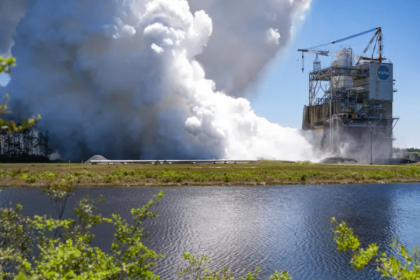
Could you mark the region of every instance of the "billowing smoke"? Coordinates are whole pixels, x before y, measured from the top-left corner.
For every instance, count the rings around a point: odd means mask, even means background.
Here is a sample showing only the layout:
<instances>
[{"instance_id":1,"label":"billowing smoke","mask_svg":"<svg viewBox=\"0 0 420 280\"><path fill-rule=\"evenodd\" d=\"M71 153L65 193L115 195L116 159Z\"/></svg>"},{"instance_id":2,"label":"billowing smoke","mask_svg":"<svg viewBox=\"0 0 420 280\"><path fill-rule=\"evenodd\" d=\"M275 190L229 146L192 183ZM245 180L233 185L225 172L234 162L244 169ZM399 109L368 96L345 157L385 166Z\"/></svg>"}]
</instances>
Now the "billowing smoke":
<instances>
[{"instance_id":1,"label":"billowing smoke","mask_svg":"<svg viewBox=\"0 0 420 280\"><path fill-rule=\"evenodd\" d=\"M7 87L13 99L12 106L16 114L41 114L43 119L37 124L40 130L49 129L52 143L64 158L73 159L86 158L93 154L102 154L109 158L226 158L247 159L261 157L284 159L313 159L311 146L296 129L281 127L255 115L246 99L233 97L241 95L256 78L268 60L289 41L293 22L308 6L307 1L272 0L254 1L191 1L194 15L186 0L116 0L112 1L90 0L59 1L53 0L29 0L26 13L17 26L12 53L18 60L18 66L13 70L12 79ZM207 77L207 72L220 86ZM213 19L206 13L207 8Z\"/></svg>"},{"instance_id":2,"label":"billowing smoke","mask_svg":"<svg viewBox=\"0 0 420 280\"><path fill-rule=\"evenodd\" d=\"M26 9L27 0L1 0L0 3L0 54L10 54L10 49L13 43L13 36L15 35L16 27L18 23L24 14Z\"/></svg>"},{"instance_id":3,"label":"billowing smoke","mask_svg":"<svg viewBox=\"0 0 420 280\"><path fill-rule=\"evenodd\" d=\"M192 11L203 10L210 16L213 22L213 32L206 47L204 52L197 56L197 60L202 64L208 78L215 81L217 89L222 90L226 93L233 96L244 96L257 93L250 85L258 79L261 71L276 54L290 42L292 29L310 3L308 0L265 0L261 1L249 0L243 0L239 2L234 0L189 0Z\"/></svg>"}]
</instances>

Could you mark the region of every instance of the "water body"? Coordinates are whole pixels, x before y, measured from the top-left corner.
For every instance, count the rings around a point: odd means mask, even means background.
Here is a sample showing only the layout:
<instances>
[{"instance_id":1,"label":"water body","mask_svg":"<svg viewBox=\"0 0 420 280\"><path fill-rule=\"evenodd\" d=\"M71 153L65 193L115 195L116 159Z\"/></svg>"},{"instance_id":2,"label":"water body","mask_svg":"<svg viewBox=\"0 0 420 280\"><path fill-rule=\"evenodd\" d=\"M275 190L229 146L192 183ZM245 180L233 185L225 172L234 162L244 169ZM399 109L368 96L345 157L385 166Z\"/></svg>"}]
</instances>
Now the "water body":
<instances>
[{"instance_id":1,"label":"water body","mask_svg":"<svg viewBox=\"0 0 420 280\"><path fill-rule=\"evenodd\" d=\"M338 253L333 242L328 218L333 215L340 219L346 220L359 236L363 245L375 242L381 246L389 245L395 237L409 247L420 245L420 183L412 184L297 186L229 187L178 187L164 188L165 196L154 210L161 216L144 224L149 232L149 237L144 239L144 243L157 252L165 254L166 258L159 262L154 272L166 279L176 279L175 272L183 267L185 263L182 258L182 253L187 251L196 255L205 254L211 258L211 268L220 268L226 265L236 275L242 275L258 266L262 268L261 279L266 279L276 270L287 270L296 279L380 279L373 267L357 272L353 271L349 264L349 255ZM145 203L161 188L88 188L77 190L69 201L68 214L69 216L76 201L88 194L92 197L105 196L106 200L100 208L104 216L116 212L129 220L129 210ZM25 214L37 214L54 213L45 195L38 189L4 189L0 194L0 204L4 206L10 201L23 203ZM95 244L105 249L109 246L111 232L107 229L98 229Z\"/></svg>"}]
</instances>

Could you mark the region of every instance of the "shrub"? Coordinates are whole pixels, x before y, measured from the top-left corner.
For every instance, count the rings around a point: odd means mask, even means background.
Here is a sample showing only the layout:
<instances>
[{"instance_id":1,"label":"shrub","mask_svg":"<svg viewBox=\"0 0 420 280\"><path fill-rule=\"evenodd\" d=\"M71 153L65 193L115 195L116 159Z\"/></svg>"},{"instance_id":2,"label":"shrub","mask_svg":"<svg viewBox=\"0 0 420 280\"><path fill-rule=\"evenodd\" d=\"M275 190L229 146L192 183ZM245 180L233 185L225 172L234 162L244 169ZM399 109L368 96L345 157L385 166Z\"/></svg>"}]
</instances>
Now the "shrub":
<instances>
[{"instance_id":1,"label":"shrub","mask_svg":"<svg viewBox=\"0 0 420 280\"><path fill-rule=\"evenodd\" d=\"M18 168L20 169L13 169L11 172L11 176L14 177L17 175L25 173L25 170Z\"/></svg>"},{"instance_id":2,"label":"shrub","mask_svg":"<svg viewBox=\"0 0 420 280\"><path fill-rule=\"evenodd\" d=\"M111 175L106 175L104 179L105 182L108 183L112 182L113 180L113 176Z\"/></svg>"},{"instance_id":3,"label":"shrub","mask_svg":"<svg viewBox=\"0 0 420 280\"><path fill-rule=\"evenodd\" d=\"M74 174L72 175L77 176L81 176L85 173L81 171L76 171L72 173Z\"/></svg>"},{"instance_id":4,"label":"shrub","mask_svg":"<svg viewBox=\"0 0 420 280\"><path fill-rule=\"evenodd\" d=\"M306 161L296 161L295 164L300 165L307 165L312 164L312 162L308 160L304 160Z\"/></svg>"},{"instance_id":5,"label":"shrub","mask_svg":"<svg viewBox=\"0 0 420 280\"><path fill-rule=\"evenodd\" d=\"M225 266L219 271L211 271L208 267L210 260L207 256L203 255L199 257L195 257L188 252L183 254L184 259L188 262L187 266L183 269L177 272L177 274L180 279L209 280L234 280L238 278L233 277L230 271ZM292 280L292 277L285 271L281 272L275 271L273 275L270 278L270 280ZM250 271L244 276L243 276L238 279L242 280L253 280L258 279L258 275L261 270L258 266L254 272Z\"/></svg>"},{"instance_id":6,"label":"shrub","mask_svg":"<svg viewBox=\"0 0 420 280\"><path fill-rule=\"evenodd\" d=\"M116 170L111 173L112 175L123 176L134 175L134 171L130 171L125 169L118 169L120 170Z\"/></svg>"},{"instance_id":7,"label":"shrub","mask_svg":"<svg viewBox=\"0 0 420 280\"><path fill-rule=\"evenodd\" d=\"M32 176L30 177L25 180L29 183L35 183L37 180L37 178Z\"/></svg>"},{"instance_id":8,"label":"shrub","mask_svg":"<svg viewBox=\"0 0 420 280\"><path fill-rule=\"evenodd\" d=\"M420 279L420 251L415 247L411 252L404 246L395 241L391 243L392 250L390 250L394 255L389 255L388 253L379 251L379 246L374 243L370 244L365 248L360 247L361 244L357 235L355 235L352 229L344 221L338 222L335 217L331 217L330 221L333 226L332 230L334 234L334 240L339 251L352 251L352 257L350 262L354 269L360 270L369 265L375 265L382 278L390 278L399 280L412 279Z\"/></svg>"},{"instance_id":9,"label":"shrub","mask_svg":"<svg viewBox=\"0 0 420 280\"><path fill-rule=\"evenodd\" d=\"M51 181L54 180L55 176L56 178L56 174L51 172L47 173L42 173L38 175L40 179L47 179Z\"/></svg>"},{"instance_id":10,"label":"shrub","mask_svg":"<svg viewBox=\"0 0 420 280\"><path fill-rule=\"evenodd\" d=\"M0 263L0 279L86 279L90 280L99 279L141 279L158 280L151 270L157 259L164 256L146 248L141 241L143 234L142 224L146 219L158 216L149 210L163 195L162 191L141 208L131 210L132 218L132 224L115 214L109 218L105 218L95 213L97 206L102 200L94 201L88 197L82 199L74 210L76 219L61 219L64 208L58 206L59 218L55 219L35 215L32 219L22 214L23 206L9 207L0 209L0 245L2 243ZM114 238L110 249L106 252L91 245L95 235L91 232L93 227L102 223L110 224L115 230ZM67 188L56 187L45 190L47 194L56 204L64 207L68 197Z\"/></svg>"}]
</instances>

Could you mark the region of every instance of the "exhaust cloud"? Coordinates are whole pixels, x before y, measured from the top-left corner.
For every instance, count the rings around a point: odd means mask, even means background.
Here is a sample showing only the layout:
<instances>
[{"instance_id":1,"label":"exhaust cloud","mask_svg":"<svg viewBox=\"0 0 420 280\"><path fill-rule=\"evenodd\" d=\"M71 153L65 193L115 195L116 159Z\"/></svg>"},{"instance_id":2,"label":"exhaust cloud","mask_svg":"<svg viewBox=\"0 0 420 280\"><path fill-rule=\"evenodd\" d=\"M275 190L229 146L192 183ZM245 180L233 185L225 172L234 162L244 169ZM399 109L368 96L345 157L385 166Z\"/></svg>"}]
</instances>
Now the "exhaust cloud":
<instances>
[{"instance_id":1,"label":"exhaust cloud","mask_svg":"<svg viewBox=\"0 0 420 280\"><path fill-rule=\"evenodd\" d=\"M85 159L95 153L112 159L215 158L253 159L263 157L290 160L315 159L312 146L297 129L281 127L255 115L246 97L246 91L257 79L264 67L290 40L293 24L309 6L308 0L283 0L243 1L239 8L237 1L159 0L117 0L113 1L87 0L64 1L46 0L11 1L3 0L2 4L13 8L6 33L0 32L0 49L6 52L13 43L12 54L18 58L18 66L13 69L12 78L6 88L11 94L14 115L42 114L43 119L38 123L39 130L50 130L51 146L57 148L63 158L74 160Z\"/></svg>"}]
</instances>

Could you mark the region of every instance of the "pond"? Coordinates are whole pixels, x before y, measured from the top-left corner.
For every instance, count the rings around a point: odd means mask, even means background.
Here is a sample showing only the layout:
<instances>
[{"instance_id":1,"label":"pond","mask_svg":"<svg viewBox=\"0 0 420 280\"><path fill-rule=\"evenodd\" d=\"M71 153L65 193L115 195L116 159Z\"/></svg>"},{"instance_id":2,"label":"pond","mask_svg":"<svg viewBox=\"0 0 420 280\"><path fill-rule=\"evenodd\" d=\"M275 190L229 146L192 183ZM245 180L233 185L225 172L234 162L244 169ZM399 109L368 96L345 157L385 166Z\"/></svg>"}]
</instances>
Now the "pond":
<instances>
[{"instance_id":1,"label":"pond","mask_svg":"<svg viewBox=\"0 0 420 280\"><path fill-rule=\"evenodd\" d=\"M131 208L141 206L162 189L165 191L165 196L153 210L161 216L144 223L150 235L143 240L148 247L166 256L153 270L164 279L176 279L176 271L184 267L183 252L189 252L195 255L205 254L211 258L211 268L227 267L237 276L242 275L258 266L262 269L260 279L267 279L276 270L286 270L296 279L380 279L374 268L369 268L356 272L350 267L348 254L338 252L333 242L329 217L333 215L340 219L346 220L359 236L363 245L375 242L384 249L395 237L410 248L420 245L420 183L408 184L331 185L319 186L304 185L300 186L205 187L133 188L85 188L76 190L74 195L70 198L66 214L70 216L75 203L86 194L96 198L102 195L107 199L101 205L100 210L105 217L116 212L129 220ZM0 204L4 207L9 201L23 203L25 214L54 214L54 210L47 197L38 189L6 188L0 194ZM97 237L94 243L104 249L108 248L112 238L110 228L96 229Z\"/></svg>"}]
</instances>

